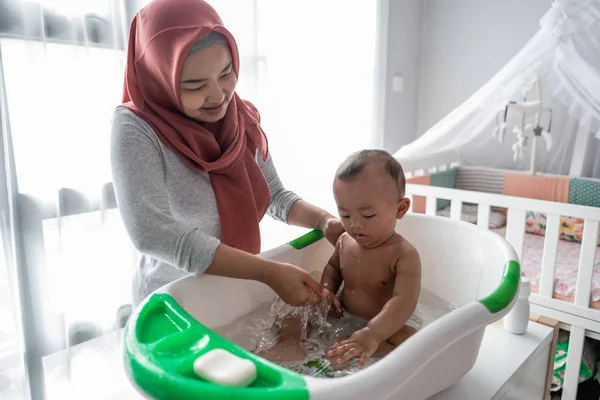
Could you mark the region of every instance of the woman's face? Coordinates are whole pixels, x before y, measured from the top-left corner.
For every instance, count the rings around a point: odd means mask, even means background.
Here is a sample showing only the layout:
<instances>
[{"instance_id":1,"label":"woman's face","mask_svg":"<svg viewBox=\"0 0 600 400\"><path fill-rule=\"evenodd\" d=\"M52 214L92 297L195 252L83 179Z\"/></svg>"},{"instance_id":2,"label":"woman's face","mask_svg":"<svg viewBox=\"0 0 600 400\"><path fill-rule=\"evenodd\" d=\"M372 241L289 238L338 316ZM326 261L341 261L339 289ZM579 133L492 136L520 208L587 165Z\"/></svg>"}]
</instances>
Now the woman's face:
<instances>
[{"instance_id":1,"label":"woman's face","mask_svg":"<svg viewBox=\"0 0 600 400\"><path fill-rule=\"evenodd\" d=\"M233 67L231 53L228 45L220 43L198 51L187 57L184 61L180 76L180 100L185 114L192 119L204 122L216 122L223 118L235 89L237 79Z\"/></svg>"}]
</instances>

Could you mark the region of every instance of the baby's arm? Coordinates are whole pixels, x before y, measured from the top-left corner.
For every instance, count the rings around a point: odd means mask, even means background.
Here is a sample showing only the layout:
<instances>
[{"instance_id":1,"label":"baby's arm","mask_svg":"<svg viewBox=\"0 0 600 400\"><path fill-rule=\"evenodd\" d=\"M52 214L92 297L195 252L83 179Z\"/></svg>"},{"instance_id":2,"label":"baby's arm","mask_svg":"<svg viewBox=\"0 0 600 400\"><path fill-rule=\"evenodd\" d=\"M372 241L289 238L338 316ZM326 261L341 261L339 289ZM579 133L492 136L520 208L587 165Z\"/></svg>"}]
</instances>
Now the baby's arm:
<instances>
[{"instance_id":1,"label":"baby's arm","mask_svg":"<svg viewBox=\"0 0 600 400\"><path fill-rule=\"evenodd\" d=\"M396 263L396 275L393 296L376 316L370 320L367 326L380 341L384 341L388 339L403 328L405 324L413 313L416 307L420 293L421 285L421 264L420 257L416 249L411 246L411 249L405 253Z\"/></svg>"},{"instance_id":2,"label":"baby's arm","mask_svg":"<svg viewBox=\"0 0 600 400\"><path fill-rule=\"evenodd\" d=\"M342 234L338 240L333 254L324 269L322 274L320 283L322 287L329 291L328 296L330 302L335 308L330 310L330 315L341 316L342 312L341 304L336 295L342 283L343 279L340 267L340 249L344 234Z\"/></svg>"},{"instance_id":3,"label":"baby's arm","mask_svg":"<svg viewBox=\"0 0 600 400\"><path fill-rule=\"evenodd\" d=\"M336 294L342 282L342 276L340 268L340 251L341 243L343 239L343 234L338 240L333 254L330 258L327 264L324 269L322 274L320 283L322 287L328 290L334 294Z\"/></svg>"}]
</instances>

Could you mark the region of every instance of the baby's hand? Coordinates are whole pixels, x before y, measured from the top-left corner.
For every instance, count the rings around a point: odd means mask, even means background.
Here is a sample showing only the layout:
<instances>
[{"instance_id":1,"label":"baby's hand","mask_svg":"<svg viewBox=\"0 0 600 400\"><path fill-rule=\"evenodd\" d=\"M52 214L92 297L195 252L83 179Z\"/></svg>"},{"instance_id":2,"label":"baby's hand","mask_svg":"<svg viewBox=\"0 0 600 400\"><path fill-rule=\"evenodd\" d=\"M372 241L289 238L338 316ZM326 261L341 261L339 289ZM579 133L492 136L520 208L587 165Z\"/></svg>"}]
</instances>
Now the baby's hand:
<instances>
[{"instance_id":1,"label":"baby's hand","mask_svg":"<svg viewBox=\"0 0 600 400\"><path fill-rule=\"evenodd\" d=\"M333 316L341 317L342 313L342 309L340 301L334 293L327 289L324 289L324 294L326 298L329 303L330 309L330 314Z\"/></svg>"},{"instance_id":2,"label":"baby's hand","mask_svg":"<svg viewBox=\"0 0 600 400\"><path fill-rule=\"evenodd\" d=\"M328 356L332 358L336 357L334 363L341 364L350 360L356 357L360 357L358 368L362 368L368 359L377 349L381 342L371 330L367 327L364 328L353 333L349 339L340 342L333 346L331 350L328 352Z\"/></svg>"}]
</instances>

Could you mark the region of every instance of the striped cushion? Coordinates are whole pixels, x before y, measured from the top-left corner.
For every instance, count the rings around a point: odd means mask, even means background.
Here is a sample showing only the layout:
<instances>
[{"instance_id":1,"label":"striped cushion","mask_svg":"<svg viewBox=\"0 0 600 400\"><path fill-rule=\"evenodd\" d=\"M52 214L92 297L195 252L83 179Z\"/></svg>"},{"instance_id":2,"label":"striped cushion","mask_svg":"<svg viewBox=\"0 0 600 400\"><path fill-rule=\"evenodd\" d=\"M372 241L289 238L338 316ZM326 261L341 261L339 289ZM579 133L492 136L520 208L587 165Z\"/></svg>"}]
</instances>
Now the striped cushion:
<instances>
[{"instance_id":1,"label":"striped cushion","mask_svg":"<svg viewBox=\"0 0 600 400\"><path fill-rule=\"evenodd\" d=\"M478 205L474 204L463 204L462 211L461 220L475 224L477 223L478 209ZM505 226L507 217L504 213L500 211L496 211L492 210L489 217L489 228L494 229L501 228ZM450 217L451 213L450 207L447 207L437 212L437 215L446 217Z\"/></svg>"},{"instance_id":2,"label":"striped cushion","mask_svg":"<svg viewBox=\"0 0 600 400\"><path fill-rule=\"evenodd\" d=\"M458 189L483 192L489 193L502 194L504 187L504 178L505 172L497 170L479 168L469 167L458 167L456 175L456 188Z\"/></svg>"}]
</instances>

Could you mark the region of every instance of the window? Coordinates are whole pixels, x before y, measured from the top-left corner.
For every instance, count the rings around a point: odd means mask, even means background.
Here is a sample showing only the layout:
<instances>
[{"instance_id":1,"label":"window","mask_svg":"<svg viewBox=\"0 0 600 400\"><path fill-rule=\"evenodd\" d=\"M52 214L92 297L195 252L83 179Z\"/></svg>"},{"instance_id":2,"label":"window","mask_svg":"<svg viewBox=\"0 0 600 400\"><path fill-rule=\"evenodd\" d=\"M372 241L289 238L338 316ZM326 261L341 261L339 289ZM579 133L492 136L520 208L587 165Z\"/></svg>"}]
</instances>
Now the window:
<instances>
[{"instance_id":1,"label":"window","mask_svg":"<svg viewBox=\"0 0 600 400\"><path fill-rule=\"evenodd\" d=\"M65 187L85 197L90 211L98 209L105 184L111 180L109 161L110 120L113 109L120 102L123 82L124 46L124 0L89 0L83 1L49 0L34 1L2 0L0 4L0 77L4 86L0 87L0 97L7 102L0 112L3 123L9 122L16 168L20 196L36 204L36 212L25 216L27 222L21 225L26 264L20 266L28 277L22 292L28 296L28 307L20 315L35 332L34 343L25 342L23 346L33 346L36 351L26 353L31 371L41 371L41 357L58 350L66 343L71 344L71 337L83 337L74 322L83 319L91 320L102 329L113 324L117 303L129 300L131 269L122 266L128 262L132 265L130 248L111 247L112 241L121 241L124 232L110 212L103 213L78 211L79 215L63 216L59 199ZM28 374L29 382L22 380L25 375L22 367L23 349L16 325L5 324L16 319L8 315L19 315L18 303L6 288L16 288L16 277L8 275L9 268L0 265L0 398L24 398L28 392L35 399L43 394L43 377L36 373ZM81 276L76 274L65 281L58 279L75 270L88 272L88 286L90 274L104 277L111 272L114 280L124 284L113 284L109 299L90 298L98 293L90 289L83 298L72 280ZM115 257L122 261L100 271L97 264L101 262L112 262ZM2 200L11 196L2 185ZM123 277L116 276L117 268ZM94 284L102 281L97 276Z\"/></svg>"},{"instance_id":2,"label":"window","mask_svg":"<svg viewBox=\"0 0 600 400\"><path fill-rule=\"evenodd\" d=\"M6 37L19 38L28 40L61 43L75 43L80 45L124 49L122 1L98 0L72 1L64 0L43 0L33 1L11 0L2 0L0 4L0 37Z\"/></svg>"}]
</instances>

